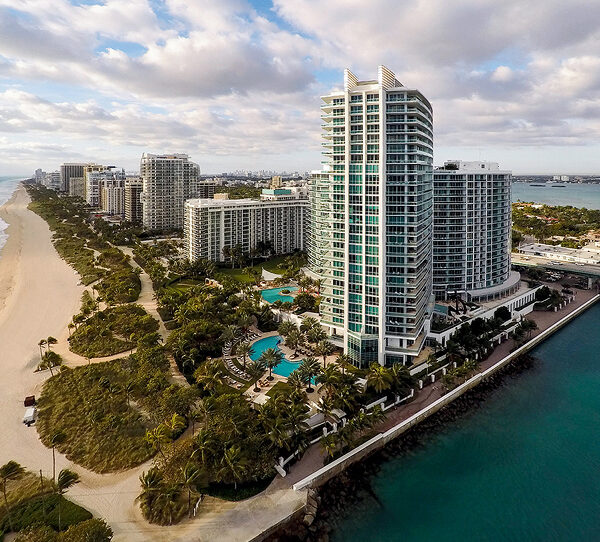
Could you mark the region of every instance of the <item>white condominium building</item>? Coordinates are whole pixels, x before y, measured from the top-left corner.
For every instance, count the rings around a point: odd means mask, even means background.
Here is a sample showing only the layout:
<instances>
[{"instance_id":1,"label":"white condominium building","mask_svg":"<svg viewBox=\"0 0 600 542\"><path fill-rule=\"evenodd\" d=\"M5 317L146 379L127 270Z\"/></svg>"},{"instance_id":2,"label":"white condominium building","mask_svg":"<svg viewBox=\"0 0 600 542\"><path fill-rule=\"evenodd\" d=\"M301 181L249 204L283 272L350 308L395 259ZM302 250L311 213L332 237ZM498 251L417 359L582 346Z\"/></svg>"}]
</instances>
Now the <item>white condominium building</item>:
<instances>
[{"instance_id":1,"label":"white condominium building","mask_svg":"<svg viewBox=\"0 0 600 542\"><path fill-rule=\"evenodd\" d=\"M144 228L151 230L162 230L183 228L184 202L189 199L201 196L201 187L202 183L199 178L200 170L197 164L189 160L189 156L185 154L177 154L157 155L144 153L141 158L140 173L143 183L143 190L141 196L143 210L142 217Z\"/></svg>"},{"instance_id":2,"label":"white condominium building","mask_svg":"<svg viewBox=\"0 0 600 542\"><path fill-rule=\"evenodd\" d=\"M264 249L268 247L276 254L283 254L305 249L305 237L308 229L309 205L306 190L298 188L263 189L260 200L250 199L229 200L225 194L218 194L212 199L194 199L186 201L184 228L186 255L191 262L200 258L223 262L227 259L223 249L239 246L242 252L247 254L254 249Z\"/></svg>"},{"instance_id":3,"label":"white condominium building","mask_svg":"<svg viewBox=\"0 0 600 542\"><path fill-rule=\"evenodd\" d=\"M420 353L429 325L429 317L433 304L431 272L433 119L431 104L419 91L402 85L388 68L380 65L377 80L360 81L347 69L344 74L344 89L322 97L322 143L325 168L311 177L311 227L309 259L311 269L322 281L321 323L357 365L365 366L374 361L381 364L408 363Z\"/></svg>"},{"instance_id":4,"label":"white condominium building","mask_svg":"<svg viewBox=\"0 0 600 542\"><path fill-rule=\"evenodd\" d=\"M45 173L42 183L45 187L58 191L61 190L62 185L61 174L59 171Z\"/></svg>"},{"instance_id":5,"label":"white condominium building","mask_svg":"<svg viewBox=\"0 0 600 542\"><path fill-rule=\"evenodd\" d=\"M83 167L82 177L84 178L85 192L85 201L91 206L98 209L100 205L100 182L106 178L106 172L111 173L107 166L96 164L88 164Z\"/></svg>"},{"instance_id":6,"label":"white condominium building","mask_svg":"<svg viewBox=\"0 0 600 542\"><path fill-rule=\"evenodd\" d=\"M123 217L125 213L125 176L123 172L112 174L112 178L107 178L101 181L100 196L100 207L102 211L111 215L119 216Z\"/></svg>"},{"instance_id":7,"label":"white condominium building","mask_svg":"<svg viewBox=\"0 0 600 542\"><path fill-rule=\"evenodd\" d=\"M511 231L511 172L499 169L498 163L488 162L469 162L454 160L446 161L443 167L436 168L434 172L434 224L433 247L433 273L434 291L438 299L445 299L456 294L468 300L481 301L497 298L515 291L519 285L519 274L510 270Z\"/></svg>"}]
</instances>

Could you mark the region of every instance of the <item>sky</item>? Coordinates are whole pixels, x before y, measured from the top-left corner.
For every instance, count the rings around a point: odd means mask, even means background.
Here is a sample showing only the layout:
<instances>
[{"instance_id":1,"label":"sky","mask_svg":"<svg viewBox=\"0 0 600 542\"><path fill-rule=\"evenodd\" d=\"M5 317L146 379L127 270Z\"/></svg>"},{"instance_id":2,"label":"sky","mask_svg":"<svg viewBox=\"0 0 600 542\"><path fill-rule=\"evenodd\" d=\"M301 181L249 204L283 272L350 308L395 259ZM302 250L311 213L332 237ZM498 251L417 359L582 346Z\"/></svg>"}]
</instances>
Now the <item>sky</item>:
<instances>
[{"instance_id":1,"label":"sky","mask_svg":"<svg viewBox=\"0 0 600 542\"><path fill-rule=\"evenodd\" d=\"M362 79L375 79L378 65L387 65L405 86L421 90L434 106L435 164L448 159L492 160L517 173L600 173L600 0L368 0L0 0L0 175L28 174L38 167L50 171L69 161L92 161L137 170L142 152L186 152L208 174L242 169L306 171L320 169L320 96L341 86L345 66Z\"/></svg>"}]
</instances>

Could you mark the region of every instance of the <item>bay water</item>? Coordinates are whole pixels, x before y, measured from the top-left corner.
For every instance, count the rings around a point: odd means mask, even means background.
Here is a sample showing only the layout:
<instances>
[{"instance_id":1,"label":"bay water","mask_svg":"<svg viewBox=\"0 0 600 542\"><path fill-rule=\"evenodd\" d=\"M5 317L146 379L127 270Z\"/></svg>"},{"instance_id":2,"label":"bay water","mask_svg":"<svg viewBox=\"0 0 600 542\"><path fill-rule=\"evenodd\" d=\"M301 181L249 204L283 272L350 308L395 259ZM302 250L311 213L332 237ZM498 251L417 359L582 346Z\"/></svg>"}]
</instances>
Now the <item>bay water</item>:
<instances>
[{"instance_id":1,"label":"bay water","mask_svg":"<svg viewBox=\"0 0 600 542\"><path fill-rule=\"evenodd\" d=\"M600 209L600 184L557 183L564 184L564 187L556 186L556 184L543 184L543 186L535 186L531 183L517 182L512 183L512 201L536 202L551 205L570 205L576 207L586 207L589 209Z\"/></svg>"},{"instance_id":2,"label":"bay water","mask_svg":"<svg viewBox=\"0 0 600 542\"><path fill-rule=\"evenodd\" d=\"M427 438L425 444L411 453L385 461L376 475L368 481L374 491L347 508L335 524L332 540L339 542L386 541L419 542L440 541L533 542L600 541L600 370L600 304L597 304L535 349L533 366L515 376L506 376L503 382L480 407Z\"/></svg>"}]
</instances>

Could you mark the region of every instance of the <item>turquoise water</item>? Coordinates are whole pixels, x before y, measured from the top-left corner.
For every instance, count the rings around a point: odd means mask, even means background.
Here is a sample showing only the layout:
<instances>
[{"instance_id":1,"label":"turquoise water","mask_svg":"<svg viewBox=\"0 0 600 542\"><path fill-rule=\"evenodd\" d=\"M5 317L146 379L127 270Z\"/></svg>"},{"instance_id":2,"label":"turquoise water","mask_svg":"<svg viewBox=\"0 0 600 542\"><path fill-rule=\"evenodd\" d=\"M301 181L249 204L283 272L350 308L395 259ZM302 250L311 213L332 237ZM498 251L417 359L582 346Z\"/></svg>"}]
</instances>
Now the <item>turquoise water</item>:
<instances>
[{"instance_id":1,"label":"turquoise water","mask_svg":"<svg viewBox=\"0 0 600 542\"><path fill-rule=\"evenodd\" d=\"M507 377L504 386L496 391L476 410L429 439L426 444L409 455L388 460L370 481L381 506L370 496L347 508L345 516L334 532L332 539L338 542L386 541L419 542L439 541L532 542L600 541L600 332L600 305L596 305L536 349L534 367L515 377Z\"/></svg>"},{"instance_id":2,"label":"turquoise water","mask_svg":"<svg viewBox=\"0 0 600 542\"><path fill-rule=\"evenodd\" d=\"M296 287L282 287L278 288L265 289L261 292L263 299L268 302L272 303L279 299L283 302L292 302L294 298L289 295L282 295L280 292L283 290L288 290L294 292L299 289Z\"/></svg>"},{"instance_id":3,"label":"turquoise water","mask_svg":"<svg viewBox=\"0 0 600 542\"><path fill-rule=\"evenodd\" d=\"M279 351L278 345L282 338L280 335L275 335L258 340L252 345L253 353L249 356L253 360L258 359L263 352L269 348L275 348ZM273 372L281 376L287 377L300 366L300 362L293 363L285 358L278 366L273 369Z\"/></svg>"},{"instance_id":4,"label":"turquoise water","mask_svg":"<svg viewBox=\"0 0 600 542\"><path fill-rule=\"evenodd\" d=\"M577 207L586 207L592 209L600 209L600 184L566 184L566 188L554 188L551 186L533 186L529 183L523 183L519 182L512 184L512 201L532 201L552 205L571 205Z\"/></svg>"}]
</instances>

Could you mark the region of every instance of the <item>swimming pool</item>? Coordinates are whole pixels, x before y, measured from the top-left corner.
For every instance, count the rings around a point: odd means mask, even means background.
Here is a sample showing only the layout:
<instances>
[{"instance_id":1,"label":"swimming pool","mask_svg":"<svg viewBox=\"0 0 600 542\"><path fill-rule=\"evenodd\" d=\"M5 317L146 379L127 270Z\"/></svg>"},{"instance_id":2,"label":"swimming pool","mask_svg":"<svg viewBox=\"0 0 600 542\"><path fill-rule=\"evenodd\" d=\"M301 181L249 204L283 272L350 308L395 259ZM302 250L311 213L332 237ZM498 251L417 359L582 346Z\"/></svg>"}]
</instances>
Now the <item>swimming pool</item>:
<instances>
[{"instance_id":1,"label":"swimming pool","mask_svg":"<svg viewBox=\"0 0 600 542\"><path fill-rule=\"evenodd\" d=\"M266 349L273 348L280 350L277 345L283 340L279 334L274 336L266 337L255 342L252 346L253 352L249 357L253 360L257 360ZM292 362L284 358L282 362L278 366L273 369L273 373L277 374L281 376L287 377L300 366L300 362Z\"/></svg>"},{"instance_id":2,"label":"swimming pool","mask_svg":"<svg viewBox=\"0 0 600 542\"><path fill-rule=\"evenodd\" d=\"M279 299L283 302L293 302L293 296L280 293L284 290L288 290L291 292L295 292L299 289L296 287L289 286L285 287L274 288L262 290L261 294L264 300L270 303L272 303Z\"/></svg>"}]
</instances>

